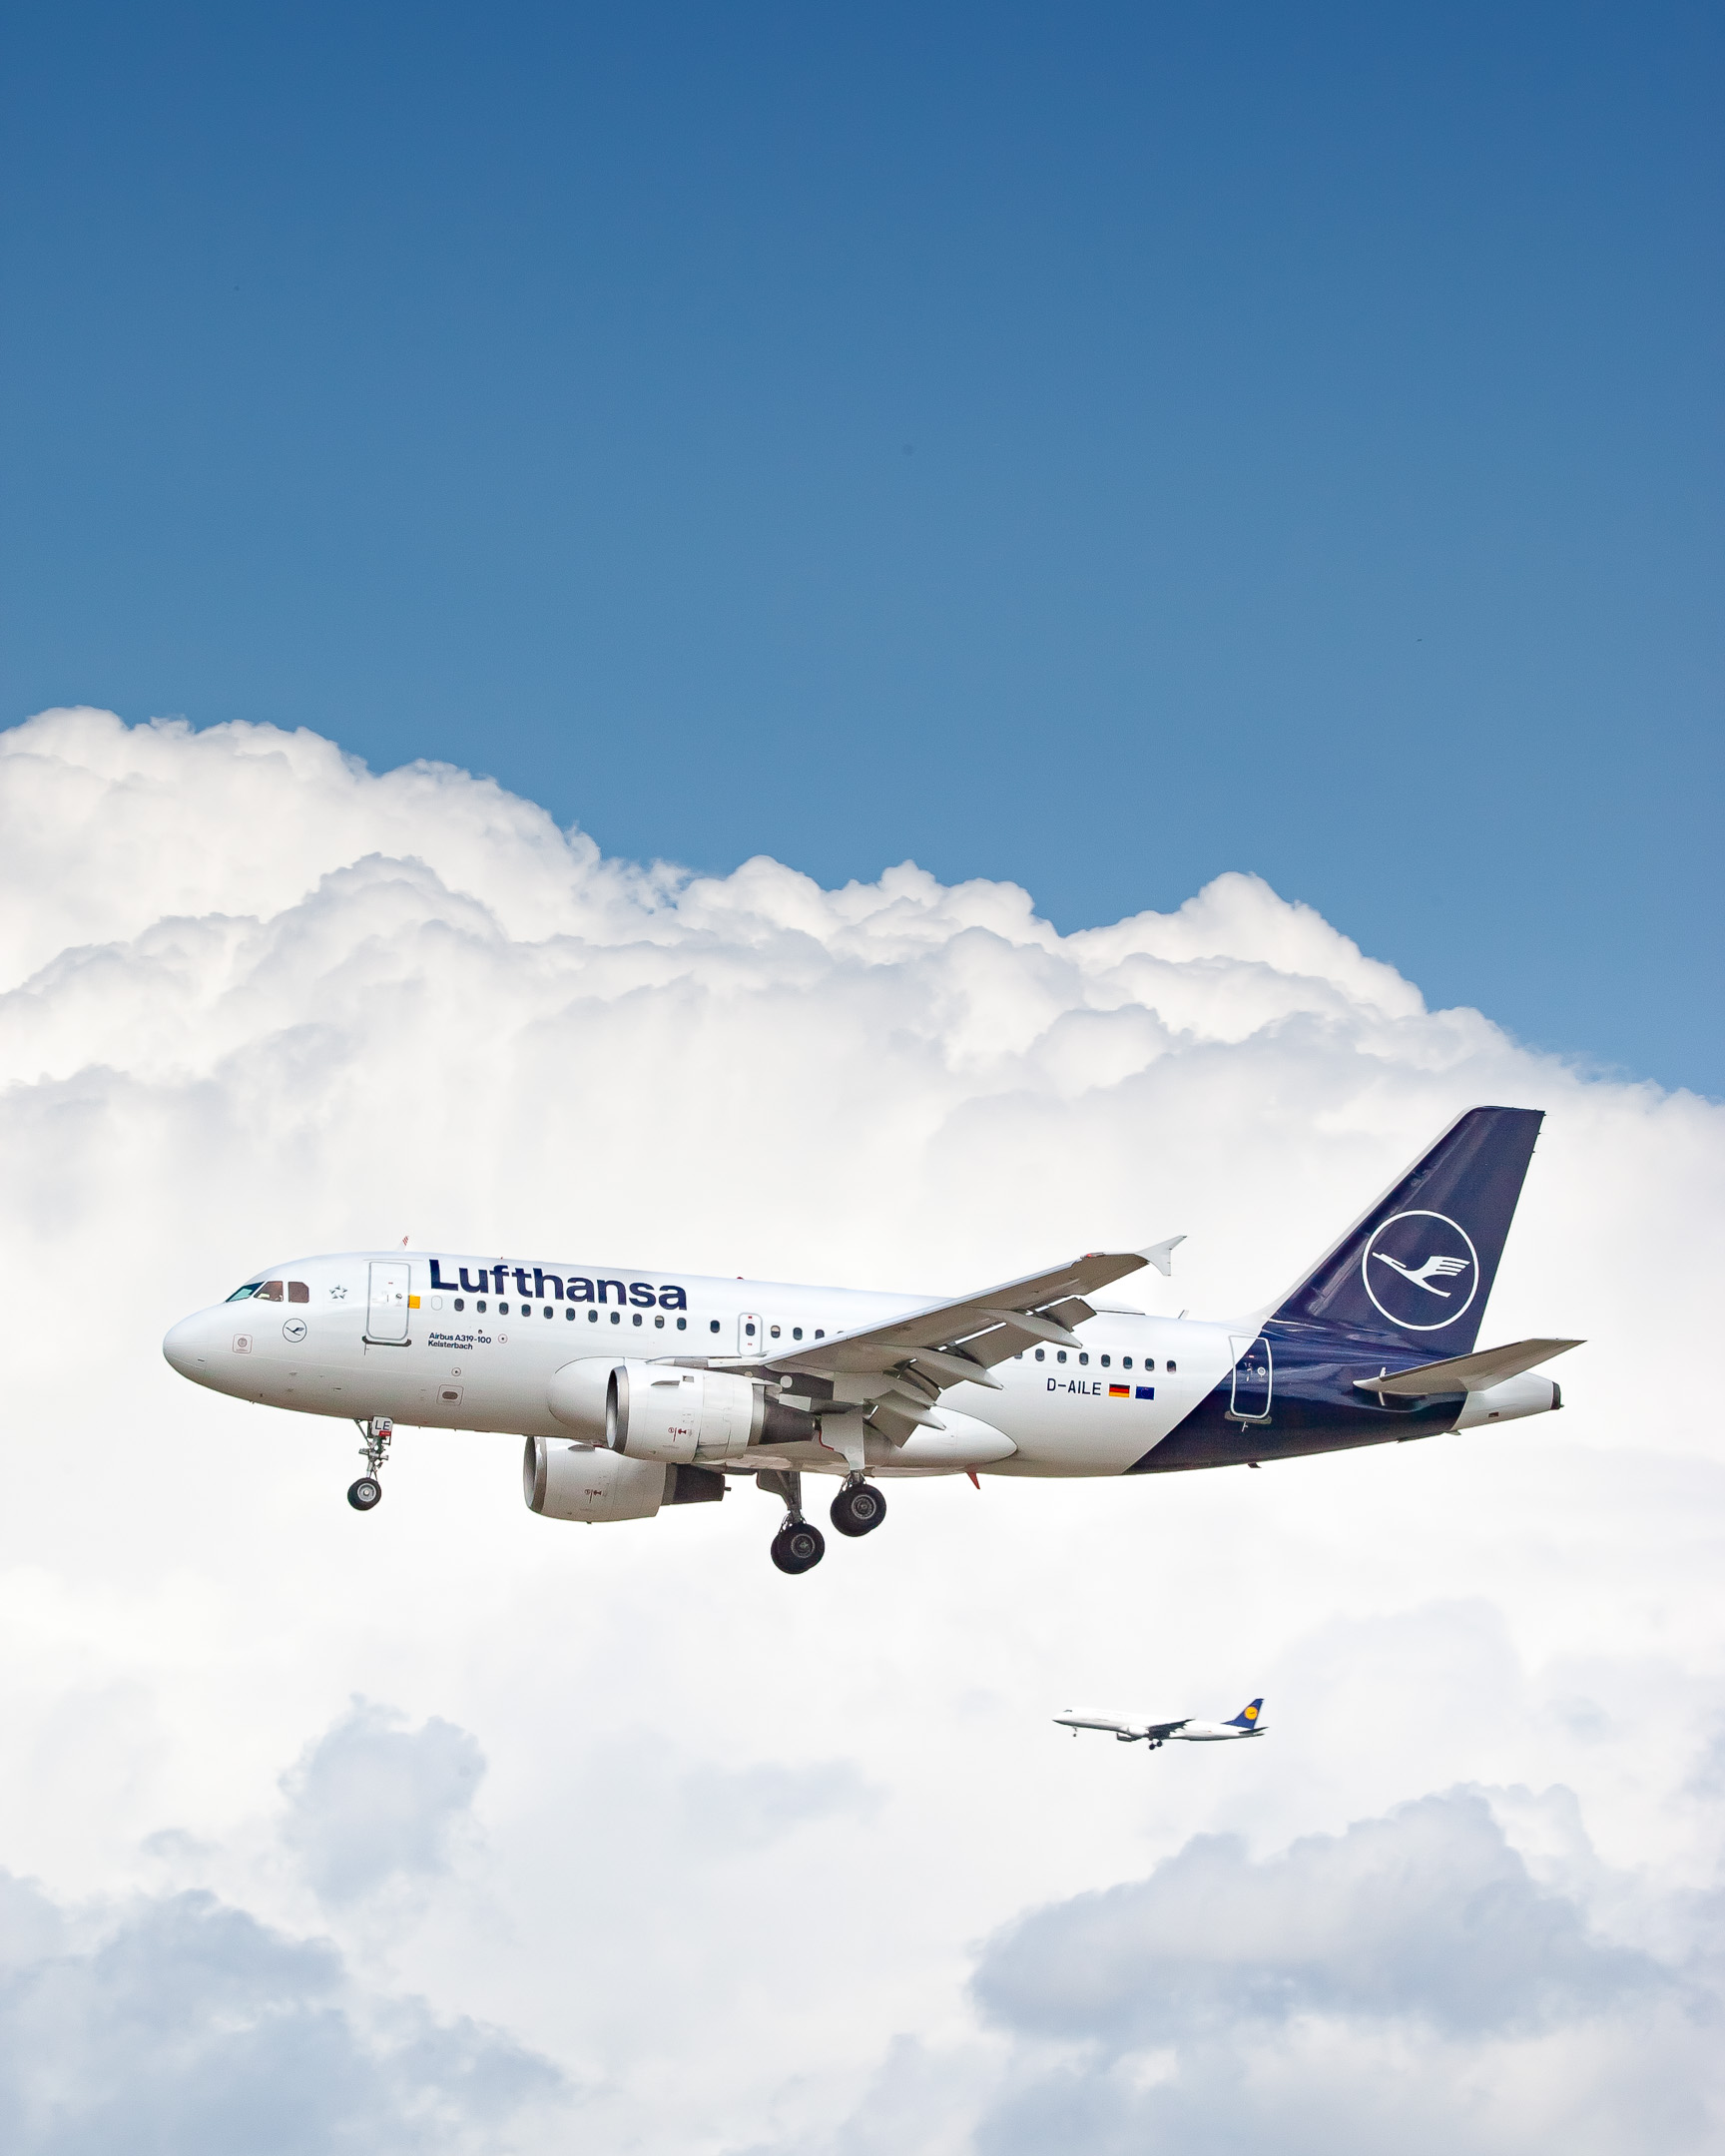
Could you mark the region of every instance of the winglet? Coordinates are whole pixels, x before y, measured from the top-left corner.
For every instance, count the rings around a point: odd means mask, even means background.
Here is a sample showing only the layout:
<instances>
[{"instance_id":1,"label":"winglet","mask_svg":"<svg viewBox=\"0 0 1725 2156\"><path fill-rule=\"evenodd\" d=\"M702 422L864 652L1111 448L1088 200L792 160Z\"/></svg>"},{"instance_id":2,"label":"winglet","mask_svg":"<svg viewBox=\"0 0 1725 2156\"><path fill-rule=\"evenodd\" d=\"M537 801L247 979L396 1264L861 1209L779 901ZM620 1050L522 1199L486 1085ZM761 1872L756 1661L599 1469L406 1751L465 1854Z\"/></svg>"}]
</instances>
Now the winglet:
<instances>
[{"instance_id":1,"label":"winglet","mask_svg":"<svg viewBox=\"0 0 1725 2156\"><path fill-rule=\"evenodd\" d=\"M1172 1254L1176 1247L1187 1239L1182 1233L1169 1238L1136 1254L1166 1277L1171 1278Z\"/></svg>"}]
</instances>

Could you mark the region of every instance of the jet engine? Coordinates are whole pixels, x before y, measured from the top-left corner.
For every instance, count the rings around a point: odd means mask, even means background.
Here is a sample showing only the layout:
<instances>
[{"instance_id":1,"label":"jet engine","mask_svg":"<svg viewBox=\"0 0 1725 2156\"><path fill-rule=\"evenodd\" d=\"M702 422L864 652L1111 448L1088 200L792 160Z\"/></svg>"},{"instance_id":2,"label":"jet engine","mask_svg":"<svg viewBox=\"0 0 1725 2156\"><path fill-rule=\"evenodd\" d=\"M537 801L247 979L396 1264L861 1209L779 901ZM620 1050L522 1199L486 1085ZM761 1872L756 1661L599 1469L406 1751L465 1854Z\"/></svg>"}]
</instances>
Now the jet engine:
<instances>
[{"instance_id":1,"label":"jet engine","mask_svg":"<svg viewBox=\"0 0 1725 2156\"><path fill-rule=\"evenodd\" d=\"M662 1463L632 1460L598 1447L560 1444L540 1438L527 1438L523 1458L523 1491L528 1508L548 1518L594 1522L653 1517L666 1497L667 1470Z\"/></svg>"},{"instance_id":2,"label":"jet engine","mask_svg":"<svg viewBox=\"0 0 1725 2156\"><path fill-rule=\"evenodd\" d=\"M605 1441L612 1451L635 1459L677 1463L735 1458L760 1436L765 1418L765 1390L746 1377L730 1373L628 1359L612 1367L606 1393Z\"/></svg>"},{"instance_id":3,"label":"jet engine","mask_svg":"<svg viewBox=\"0 0 1725 2156\"><path fill-rule=\"evenodd\" d=\"M544 1517L590 1522L651 1517L662 1506L723 1500L726 1493L724 1474L704 1467L633 1460L607 1449L528 1437L523 1454L523 1490L528 1508Z\"/></svg>"}]
</instances>

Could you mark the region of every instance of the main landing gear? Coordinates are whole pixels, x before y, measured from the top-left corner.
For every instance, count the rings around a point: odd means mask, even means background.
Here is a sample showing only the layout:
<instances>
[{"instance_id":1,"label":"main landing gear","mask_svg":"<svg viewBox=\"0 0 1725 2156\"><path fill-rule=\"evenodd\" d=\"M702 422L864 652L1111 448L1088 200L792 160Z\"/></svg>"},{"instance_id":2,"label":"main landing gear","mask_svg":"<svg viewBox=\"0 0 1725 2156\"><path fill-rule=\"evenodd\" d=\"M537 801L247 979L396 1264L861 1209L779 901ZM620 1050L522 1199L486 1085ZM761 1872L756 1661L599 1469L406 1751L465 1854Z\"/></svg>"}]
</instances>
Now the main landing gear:
<instances>
[{"instance_id":1,"label":"main landing gear","mask_svg":"<svg viewBox=\"0 0 1725 2156\"><path fill-rule=\"evenodd\" d=\"M852 1538L860 1537L873 1531L885 1518L886 1506L883 1493L857 1474L853 1474L835 1498L830 1511L831 1522L838 1532Z\"/></svg>"},{"instance_id":2,"label":"main landing gear","mask_svg":"<svg viewBox=\"0 0 1725 2156\"><path fill-rule=\"evenodd\" d=\"M352 1483L347 1490L347 1502L356 1510L367 1513L380 1502L382 1491L379 1477L388 1454L393 1432L389 1418L376 1417L356 1422L364 1441L363 1450L367 1465L367 1472Z\"/></svg>"},{"instance_id":3,"label":"main landing gear","mask_svg":"<svg viewBox=\"0 0 1725 2156\"><path fill-rule=\"evenodd\" d=\"M783 1572L794 1575L806 1572L820 1562L825 1553L825 1539L818 1528L803 1519L793 1519L788 1517L770 1546L772 1561Z\"/></svg>"},{"instance_id":4,"label":"main landing gear","mask_svg":"<svg viewBox=\"0 0 1725 2156\"><path fill-rule=\"evenodd\" d=\"M795 1470L763 1470L757 1474L757 1483L763 1490L781 1497L786 1507L785 1518L769 1549L772 1561L782 1572L793 1575L804 1573L820 1562L825 1553L825 1539L820 1530L804 1518L801 1499L801 1473Z\"/></svg>"},{"instance_id":5,"label":"main landing gear","mask_svg":"<svg viewBox=\"0 0 1725 2156\"><path fill-rule=\"evenodd\" d=\"M763 1470L756 1475L758 1487L781 1498L786 1506L785 1519L771 1545L770 1554L776 1567L793 1576L810 1570L825 1556L825 1539L820 1530L805 1518L802 1507L802 1476L797 1470ZM846 1481L831 1507L831 1522L838 1532L853 1539L870 1532L882 1522L887 1507L882 1492L856 1473Z\"/></svg>"}]
</instances>

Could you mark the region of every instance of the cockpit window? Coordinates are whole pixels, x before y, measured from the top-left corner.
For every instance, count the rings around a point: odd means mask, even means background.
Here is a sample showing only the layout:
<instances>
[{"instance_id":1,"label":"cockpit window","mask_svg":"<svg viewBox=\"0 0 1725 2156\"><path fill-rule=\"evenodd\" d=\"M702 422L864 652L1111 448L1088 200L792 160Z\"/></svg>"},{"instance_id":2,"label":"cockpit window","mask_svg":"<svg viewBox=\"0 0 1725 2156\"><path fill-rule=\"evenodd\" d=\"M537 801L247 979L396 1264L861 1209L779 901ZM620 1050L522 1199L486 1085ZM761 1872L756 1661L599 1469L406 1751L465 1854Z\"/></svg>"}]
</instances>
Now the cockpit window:
<instances>
[{"instance_id":1,"label":"cockpit window","mask_svg":"<svg viewBox=\"0 0 1725 2156\"><path fill-rule=\"evenodd\" d=\"M249 1283L244 1285L232 1294L227 1300L231 1302L238 1302L250 1299L257 1295L262 1283Z\"/></svg>"},{"instance_id":2,"label":"cockpit window","mask_svg":"<svg viewBox=\"0 0 1725 2156\"><path fill-rule=\"evenodd\" d=\"M288 1284L288 1299L289 1303L305 1303L309 1301L308 1287L304 1282L290 1281Z\"/></svg>"},{"instance_id":3,"label":"cockpit window","mask_svg":"<svg viewBox=\"0 0 1725 2156\"><path fill-rule=\"evenodd\" d=\"M256 1289L256 1299L282 1303L285 1297L284 1284L279 1280L267 1280Z\"/></svg>"}]
</instances>

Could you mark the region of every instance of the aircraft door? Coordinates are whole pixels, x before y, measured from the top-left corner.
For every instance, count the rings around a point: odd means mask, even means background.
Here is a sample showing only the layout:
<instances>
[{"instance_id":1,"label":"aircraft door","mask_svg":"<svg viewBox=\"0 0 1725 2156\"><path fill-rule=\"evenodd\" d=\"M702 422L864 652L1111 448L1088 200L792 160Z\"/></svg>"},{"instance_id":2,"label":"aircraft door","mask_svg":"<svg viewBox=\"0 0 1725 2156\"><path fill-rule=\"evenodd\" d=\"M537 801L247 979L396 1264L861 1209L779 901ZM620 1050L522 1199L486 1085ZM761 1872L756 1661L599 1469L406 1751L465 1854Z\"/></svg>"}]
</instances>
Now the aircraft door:
<instances>
[{"instance_id":1,"label":"aircraft door","mask_svg":"<svg viewBox=\"0 0 1725 2156\"><path fill-rule=\"evenodd\" d=\"M373 1262L369 1267L369 1285L365 1340L377 1344L405 1344L408 1336L409 1265L404 1262Z\"/></svg>"},{"instance_id":2,"label":"aircraft door","mask_svg":"<svg viewBox=\"0 0 1725 2156\"><path fill-rule=\"evenodd\" d=\"M1230 1346L1235 1357L1231 1383L1229 1417L1244 1422L1264 1422L1270 1418L1273 1386L1273 1361L1271 1344L1265 1336L1253 1339L1231 1337Z\"/></svg>"},{"instance_id":3,"label":"aircraft door","mask_svg":"<svg viewBox=\"0 0 1725 2156\"><path fill-rule=\"evenodd\" d=\"M765 1353L765 1326L760 1314L740 1314L738 1322L738 1354L742 1356L759 1356Z\"/></svg>"}]
</instances>

